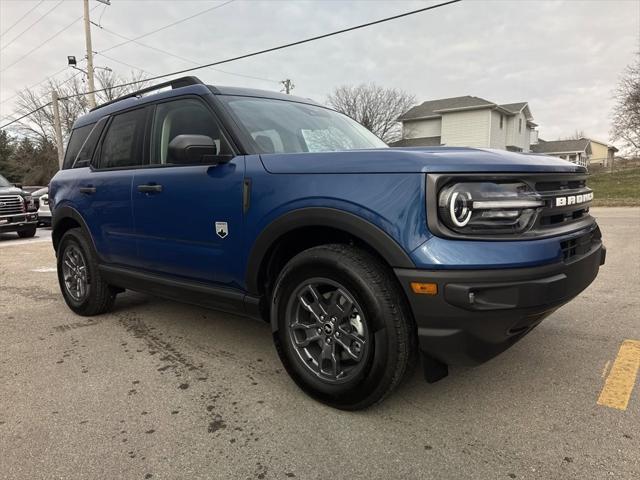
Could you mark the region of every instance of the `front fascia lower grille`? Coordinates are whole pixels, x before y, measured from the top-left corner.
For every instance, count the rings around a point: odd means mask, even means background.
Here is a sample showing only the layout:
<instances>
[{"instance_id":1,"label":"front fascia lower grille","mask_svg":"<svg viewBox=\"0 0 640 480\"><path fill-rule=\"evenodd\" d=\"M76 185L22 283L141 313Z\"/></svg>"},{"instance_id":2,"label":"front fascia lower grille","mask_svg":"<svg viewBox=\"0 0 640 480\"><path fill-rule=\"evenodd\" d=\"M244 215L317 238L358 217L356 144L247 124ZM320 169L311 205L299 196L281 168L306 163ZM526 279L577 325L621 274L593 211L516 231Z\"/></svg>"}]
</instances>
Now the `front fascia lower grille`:
<instances>
[{"instance_id":1,"label":"front fascia lower grille","mask_svg":"<svg viewBox=\"0 0 640 480\"><path fill-rule=\"evenodd\" d=\"M438 236L452 238L484 240L526 240L554 236L572 232L592 225L595 221L589 214L592 192L586 185L587 173L573 173L515 174L427 174L427 218L430 231ZM522 233L497 235L485 234L460 234L449 229L440 220L438 214L438 194L442 188L454 182L477 182L479 181L516 181L526 183L540 200L544 200L544 205L538 209L536 218L528 230Z\"/></svg>"},{"instance_id":2,"label":"front fascia lower grille","mask_svg":"<svg viewBox=\"0 0 640 480\"><path fill-rule=\"evenodd\" d=\"M25 213L25 204L22 196L16 195L12 195L10 196L0 196L0 216L7 216L23 214Z\"/></svg>"}]
</instances>

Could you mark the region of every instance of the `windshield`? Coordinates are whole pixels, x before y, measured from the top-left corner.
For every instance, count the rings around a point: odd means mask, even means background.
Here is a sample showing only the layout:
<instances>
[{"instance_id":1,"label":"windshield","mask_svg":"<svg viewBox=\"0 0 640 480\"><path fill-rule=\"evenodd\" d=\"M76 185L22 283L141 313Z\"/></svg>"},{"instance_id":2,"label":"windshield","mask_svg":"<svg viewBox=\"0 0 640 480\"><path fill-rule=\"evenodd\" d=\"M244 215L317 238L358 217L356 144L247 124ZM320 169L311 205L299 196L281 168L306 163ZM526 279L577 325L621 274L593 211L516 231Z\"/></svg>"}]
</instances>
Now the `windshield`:
<instances>
[{"instance_id":1,"label":"windshield","mask_svg":"<svg viewBox=\"0 0 640 480\"><path fill-rule=\"evenodd\" d=\"M225 102L238 121L249 133L257 146L260 153L281 153L324 152L376 148L387 148L386 144L364 127L345 115L325 108L296 102L263 98L232 96L220 96L221 100Z\"/></svg>"},{"instance_id":2,"label":"windshield","mask_svg":"<svg viewBox=\"0 0 640 480\"><path fill-rule=\"evenodd\" d=\"M1 174L0 177L0 187L9 187L13 185L5 179Z\"/></svg>"}]
</instances>

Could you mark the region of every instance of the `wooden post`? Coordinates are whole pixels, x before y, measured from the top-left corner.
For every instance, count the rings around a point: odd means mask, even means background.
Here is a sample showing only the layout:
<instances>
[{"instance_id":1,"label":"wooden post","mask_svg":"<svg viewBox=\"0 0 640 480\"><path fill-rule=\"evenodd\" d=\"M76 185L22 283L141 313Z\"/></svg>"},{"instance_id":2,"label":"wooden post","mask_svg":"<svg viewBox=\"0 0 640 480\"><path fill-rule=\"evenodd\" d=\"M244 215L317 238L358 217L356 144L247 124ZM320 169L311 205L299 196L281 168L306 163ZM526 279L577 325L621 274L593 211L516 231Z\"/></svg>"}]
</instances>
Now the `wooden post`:
<instances>
[{"instance_id":1,"label":"wooden post","mask_svg":"<svg viewBox=\"0 0 640 480\"><path fill-rule=\"evenodd\" d=\"M91 31L88 0L83 0L84 16L85 37L87 61L87 72L89 92L88 99L90 108L96 108L94 75L93 56L91 35Z\"/></svg>"},{"instance_id":2,"label":"wooden post","mask_svg":"<svg viewBox=\"0 0 640 480\"><path fill-rule=\"evenodd\" d=\"M57 92L54 89L52 92L52 103L54 119L54 128L56 144L58 155L58 159L59 169L63 169L62 168L64 157L64 148L63 143L62 134Z\"/></svg>"}]
</instances>

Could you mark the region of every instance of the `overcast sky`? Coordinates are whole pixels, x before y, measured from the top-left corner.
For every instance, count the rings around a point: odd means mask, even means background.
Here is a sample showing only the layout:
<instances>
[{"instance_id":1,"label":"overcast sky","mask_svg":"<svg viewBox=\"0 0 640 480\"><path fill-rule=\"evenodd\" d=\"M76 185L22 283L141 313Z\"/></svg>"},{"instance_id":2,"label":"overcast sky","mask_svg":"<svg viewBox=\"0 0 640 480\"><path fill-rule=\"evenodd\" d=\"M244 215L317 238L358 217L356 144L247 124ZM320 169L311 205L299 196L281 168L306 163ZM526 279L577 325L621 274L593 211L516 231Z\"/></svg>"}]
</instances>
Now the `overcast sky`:
<instances>
[{"instance_id":1,"label":"overcast sky","mask_svg":"<svg viewBox=\"0 0 640 480\"><path fill-rule=\"evenodd\" d=\"M640 1L620 1L493 1L465 0L460 3L330 38L218 67L225 71L262 78L252 79L206 69L194 73L208 83L280 90L277 80L292 78L296 94L322 101L335 86L373 82L386 87L400 88L415 95L418 101L472 94L499 103L528 101L542 138L551 139L572 135L577 129L600 140L608 140L613 89L620 74L640 48ZM93 27L93 51L100 52L124 41L114 33L134 38L219 4L223 6L139 40L145 43L182 57L206 63L316 35L437 3L416 1L364 0L276 1L234 0L224 6L225 1L151 0L111 0L110 7L91 0L92 20L105 28ZM40 1L34 0L0 0L0 115L2 119L13 112L13 96L19 89L35 84L66 67L66 55L84 56L84 36L81 0L46 0L4 35L8 28ZM154 75L190 67L191 63L130 42L95 57L95 66L106 66L127 76L134 66ZM24 34L20 34L53 7L52 11ZM64 70L55 77L63 79L71 72ZM75 23L51 40L54 35L77 19Z\"/></svg>"}]
</instances>

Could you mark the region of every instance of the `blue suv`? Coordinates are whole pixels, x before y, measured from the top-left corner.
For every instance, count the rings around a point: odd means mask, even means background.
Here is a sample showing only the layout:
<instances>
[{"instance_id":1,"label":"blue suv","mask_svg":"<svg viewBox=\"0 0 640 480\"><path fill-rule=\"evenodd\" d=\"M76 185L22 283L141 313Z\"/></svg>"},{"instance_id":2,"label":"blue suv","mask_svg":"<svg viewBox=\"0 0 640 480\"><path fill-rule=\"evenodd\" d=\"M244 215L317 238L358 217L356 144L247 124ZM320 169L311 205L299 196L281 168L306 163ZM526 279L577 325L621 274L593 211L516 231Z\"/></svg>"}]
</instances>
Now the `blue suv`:
<instances>
[{"instance_id":1,"label":"blue suv","mask_svg":"<svg viewBox=\"0 0 640 480\"><path fill-rule=\"evenodd\" d=\"M420 358L427 382L447 376L448 365L475 365L490 359L518 341L555 310L573 298L593 281L606 257L600 231L589 210L593 195L586 185L586 169L553 157L469 148L390 148L354 120L305 98L256 90L209 86L190 76L134 93L94 109L75 122L62 169L50 183L50 198L60 287L67 305L80 316L108 312L117 294L129 289L262 319L270 323L277 352L293 380L312 397L338 408L356 410L382 400L400 381L409 365Z\"/></svg>"}]
</instances>

